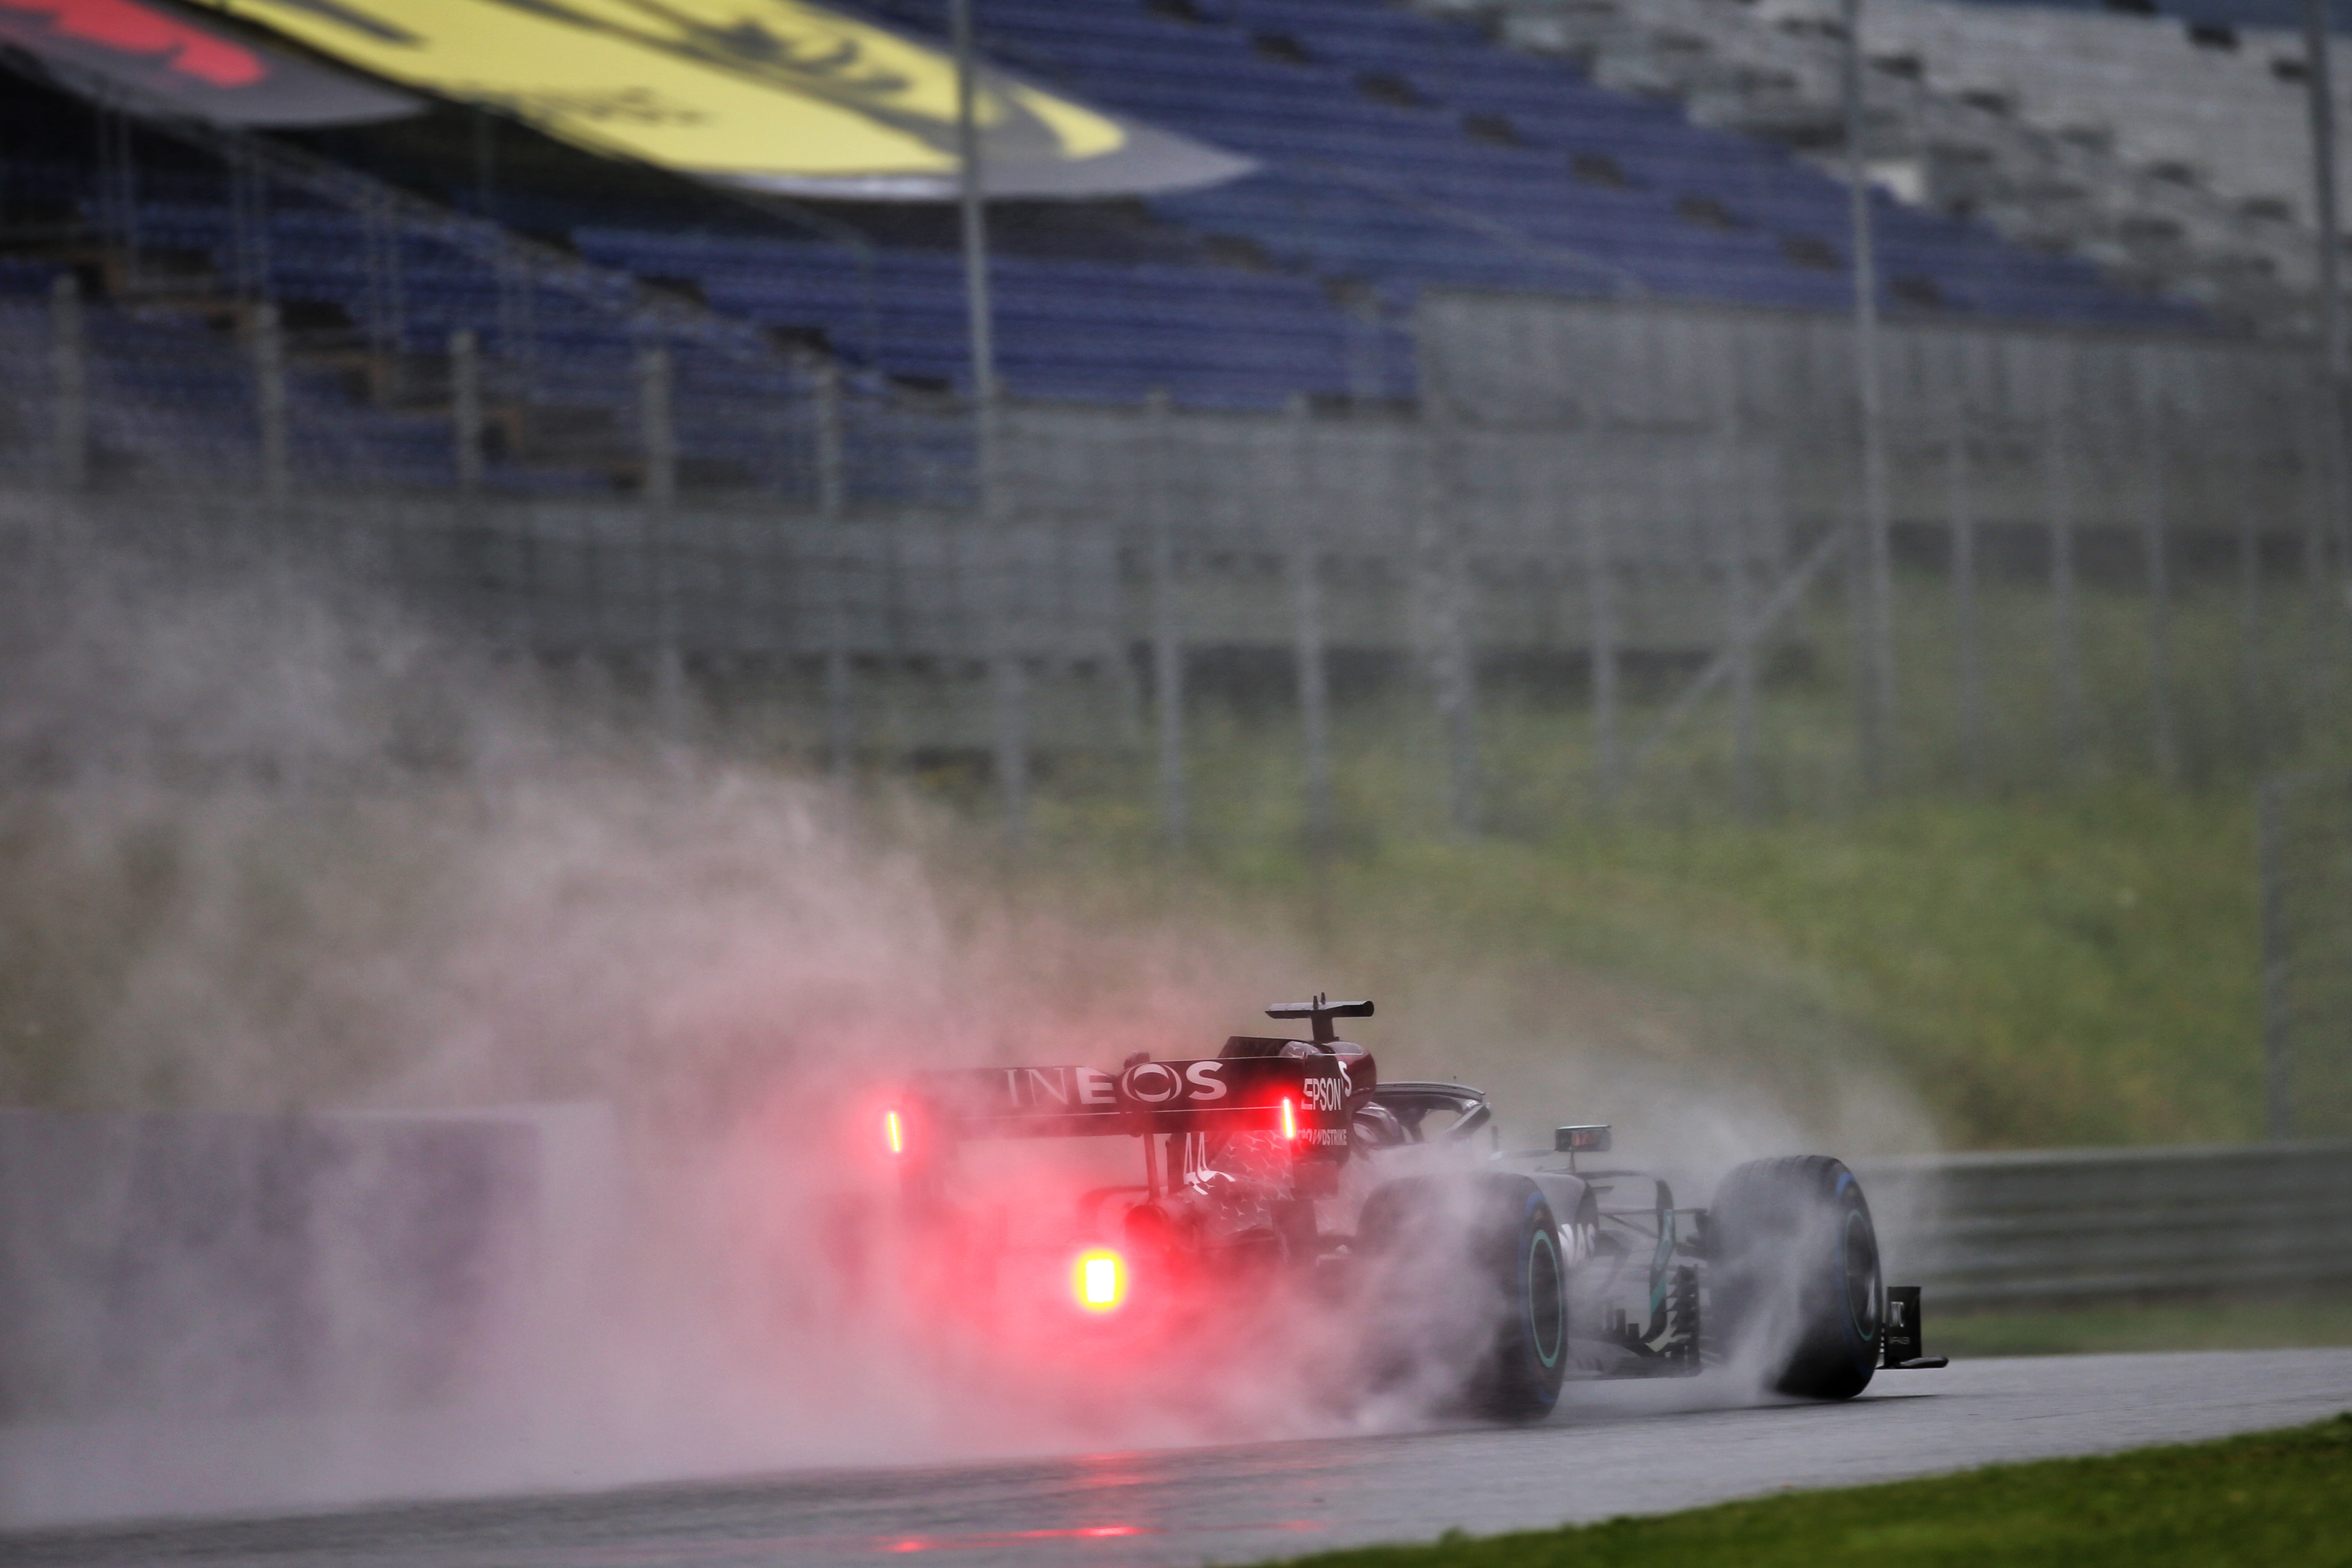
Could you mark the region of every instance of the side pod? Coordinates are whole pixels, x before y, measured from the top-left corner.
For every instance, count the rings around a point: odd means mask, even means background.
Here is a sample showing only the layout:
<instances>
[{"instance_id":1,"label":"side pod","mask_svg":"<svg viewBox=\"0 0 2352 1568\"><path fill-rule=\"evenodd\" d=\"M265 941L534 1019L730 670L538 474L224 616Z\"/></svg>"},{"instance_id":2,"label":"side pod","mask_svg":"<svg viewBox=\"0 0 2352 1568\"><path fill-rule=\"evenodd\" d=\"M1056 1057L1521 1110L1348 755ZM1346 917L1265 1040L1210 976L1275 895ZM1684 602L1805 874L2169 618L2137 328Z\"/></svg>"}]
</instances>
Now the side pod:
<instances>
[{"instance_id":1,"label":"side pod","mask_svg":"<svg viewBox=\"0 0 2352 1568\"><path fill-rule=\"evenodd\" d=\"M1886 1305L1881 1337L1881 1370L1932 1370L1948 1366L1948 1358L1925 1356L1921 1286L1891 1286L1886 1288Z\"/></svg>"}]
</instances>

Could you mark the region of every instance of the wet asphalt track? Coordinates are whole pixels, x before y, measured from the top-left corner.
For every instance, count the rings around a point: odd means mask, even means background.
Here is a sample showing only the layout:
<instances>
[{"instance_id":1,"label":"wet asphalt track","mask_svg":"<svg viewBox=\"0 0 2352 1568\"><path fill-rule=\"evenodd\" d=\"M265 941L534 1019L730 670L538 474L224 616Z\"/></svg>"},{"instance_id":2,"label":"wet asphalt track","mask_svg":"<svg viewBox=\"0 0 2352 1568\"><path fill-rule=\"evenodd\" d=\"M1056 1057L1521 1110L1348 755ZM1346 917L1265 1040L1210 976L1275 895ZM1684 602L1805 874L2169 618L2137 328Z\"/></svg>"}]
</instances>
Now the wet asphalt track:
<instances>
[{"instance_id":1,"label":"wet asphalt track","mask_svg":"<svg viewBox=\"0 0 2352 1568\"><path fill-rule=\"evenodd\" d=\"M0 1564L204 1564L204 1568L824 1568L923 1555L955 1568L1116 1568L1247 1563L1359 1542L1426 1540L1453 1526L1481 1533L1683 1507L1791 1487L1824 1487L1965 1468L1993 1461L2102 1451L2307 1421L2352 1408L2352 1350L1970 1362L1942 1372L1885 1375L1851 1405L1728 1407L1703 1382L1573 1387L1556 1418L1536 1428L1444 1430L1372 1437L1098 1454L991 1466L800 1474L572 1496L425 1504L253 1521L162 1523L142 1529L0 1535Z\"/></svg>"}]
</instances>

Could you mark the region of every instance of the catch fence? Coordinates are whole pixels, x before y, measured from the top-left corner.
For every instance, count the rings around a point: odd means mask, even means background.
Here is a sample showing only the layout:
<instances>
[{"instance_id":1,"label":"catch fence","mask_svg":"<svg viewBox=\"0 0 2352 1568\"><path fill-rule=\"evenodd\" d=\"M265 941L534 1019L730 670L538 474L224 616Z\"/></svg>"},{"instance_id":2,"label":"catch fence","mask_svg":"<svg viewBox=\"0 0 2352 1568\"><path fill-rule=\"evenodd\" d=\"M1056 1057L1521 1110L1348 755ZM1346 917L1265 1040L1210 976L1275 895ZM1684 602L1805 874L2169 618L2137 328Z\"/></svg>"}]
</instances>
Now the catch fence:
<instances>
[{"instance_id":1,"label":"catch fence","mask_svg":"<svg viewBox=\"0 0 2352 1568\"><path fill-rule=\"evenodd\" d=\"M1286 410L1009 402L988 430L953 396L881 374L857 348L758 326L695 296L271 143L180 124L144 129L214 170L200 175L113 139L95 227L60 229L42 268L0 261L0 475L26 552L87 528L187 559L299 545L402 595L475 640L557 664L597 663L667 691L753 685L794 711L782 730L844 772L966 752L997 782L1012 835L1024 832L1034 752L1147 755L1165 831L1187 836L1200 731L1219 709L1297 711L1297 826L1332 823L1335 724L1428 759L1436 817L1464 834L1637 802L1687 812L1839 809L1874 791L2035 785L2103 772L2224 779L2295 755L2342 716L2352 642L2346 609L2347 494L2336 395L2297 346L1902 318L1878 332L1883 415L1863 441L1851 325L1836 316L1662 302L1428 291L1417 308L1414 374ZM872 245L809 216L835 273L849 256L870 321L890 303ZM1885 458L1883 503L1862 480L1866 446Z\"/></svg>"},{"instance_id":2,"label":"catch fence","mask_svg":"<svg viewBox=\"0 0 2352 1568\"><path fill-rule=\"evenodd\" d=\"M2284 1139L2352 1127L2352 775L2308 771L2265 779L2259 793L2263 1030L2266 1072L2266 1122L2271 1137Z\"/></svg>"}]
</instances>

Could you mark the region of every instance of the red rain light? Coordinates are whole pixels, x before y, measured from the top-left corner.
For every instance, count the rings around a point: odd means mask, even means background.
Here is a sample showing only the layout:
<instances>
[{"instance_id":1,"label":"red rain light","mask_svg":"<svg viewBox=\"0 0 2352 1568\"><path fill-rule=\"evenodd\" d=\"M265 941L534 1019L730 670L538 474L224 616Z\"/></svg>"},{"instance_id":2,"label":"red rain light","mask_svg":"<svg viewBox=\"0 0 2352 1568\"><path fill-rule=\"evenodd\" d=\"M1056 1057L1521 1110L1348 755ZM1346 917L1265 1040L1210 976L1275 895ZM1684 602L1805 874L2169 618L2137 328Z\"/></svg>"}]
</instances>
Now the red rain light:
<instances>
[{"instance_id":1,"label":"red rain light","mask_svg":"<svg viewBox=\"0 0 2352 1568\"><path fill-rule=\"evenodd\" d=\"M1294 1140L1298 1136L1297 1117L1294 1100L1288 1097L1283 1097L1279 1103L1279 1120L1281 1135L1286 1139Z\"/></svg>"},{"instance_id":2,"label":"red rain light","mask_svg":"<svg viewBox=\"0 0 2352 1568\"><path fill-rule=\"evenodd\" d=\"M904 1129L900 1113L896 1109L886 1112L883 1120L885 1139L890 1152L895 1155L903 1154L905 1151Z\"/></svg>"},{"instance_id":3,"label":"red rain light","mask_svg":"<svg viewBox=\"0 0 2352 1568\"><path fill-rule=\"evenodd\" d=\"M1127 1288L1127 1271L1122 1258L1116 1252L1097 1249L1080 1256L1073 1268L1073 1289L1078 1304L1089 1311L1107 1312L1117 1309L1123 1301Z\"/></svg>"},{"instance_id":4,"label":"red rain light","mask_svg":"<svg viewBox=\"0 0 2352 1568\"><path fill-rule=\"evenodd\" d=\"M1122 1524L1055 1529L1044 1529L955 1537L951 1536L882 1538L873 1543L892 1553L908 1553L947 1548L978 1548L1010 1545L1024 1542L1065 1539L1079 1540L1129 1537L1162 1532L1154 1527ZM1284 1523L1274 1528L1288 1529L1299 1527ZM1310 1523L1305 1528L1320 1528Z\"/></svg>"}]
</instances>

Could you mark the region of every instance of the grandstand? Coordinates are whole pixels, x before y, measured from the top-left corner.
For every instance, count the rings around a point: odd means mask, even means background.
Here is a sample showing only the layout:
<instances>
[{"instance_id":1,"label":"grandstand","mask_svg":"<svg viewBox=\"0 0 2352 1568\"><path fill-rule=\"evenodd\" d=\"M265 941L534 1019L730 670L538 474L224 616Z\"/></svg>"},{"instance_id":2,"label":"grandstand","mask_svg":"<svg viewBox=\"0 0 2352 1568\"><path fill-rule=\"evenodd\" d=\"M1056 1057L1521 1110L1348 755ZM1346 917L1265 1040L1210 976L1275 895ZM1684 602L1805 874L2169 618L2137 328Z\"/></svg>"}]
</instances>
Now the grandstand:
<instances>
[{"instance_id":1,"label":"grandstand","mask_svg":"<svg viewBox=\"0 0 2352 1568\"><path fill-rule=\"evenodd\" d=\"M978 0L979 43L992 69L1214 153L1232 179L992 203L990 263L1003 413L977 427L955 216L945 205L779 195L640 162L429 92L419 113L320 129L226 127L0 54L0 339L22 370L0 387L0 477L131 525L140 496L208 491L207 526L262 508L496 644L661 671L823 665L826 702L845 703L850 667L935 690L893 721L894 748L987 748L1012 792L1030 748L1130 733L1143 668L1161 705L1180 704L1185 668L1295 668L1302 704L1328 658L1370 670L1433 670L1461 747L1483 669L1514 668L1609 707L1621 658L1693 669L1750 713L1766 654L1859 532L1850 213L1834 90L1839 46L1815 0ZM2073 591L2077 568L2164 596L2186 567L2318 572L2337 542L2341 468L2308 354L2310 234L2294 186L2284 45L2245 26L2231 52L2162 16L1871 0L1866 130L1882 332L1877 540L1927 569L1997 559ZM942 0L844 0L840 13L934 47L946 32ZM1027 686L1085 692L1032 729Z\"/></svg>"},{"instance_id":2,"label":"grandstand","mask_svg":"<svg viewBox=\"0 0 2352 1568\"><path fill-rule=\"evenodd\" d=\"M1671 107L1597 85L1571 68L1513 58L1472 28L1355 0L1248 0L1082 8L1020 0L984 7L982 32L992 53L1097 98L1205 137L1220 137L1266 165L1261 175L1153 203L1155 210L1201 234L1234 237L1282 265L1369 284L1400 309L1427 286L1713 300L1800 309L1838 309L1846 302L1844 195L1837 184L1771 144L1694 126ZM2191 313L2107 287L2091 268L2003 246L1990 232L1887 204L1880 212L1889 309L1941 308L2000 319L2179 325ZM942 8L919 0L887 0L876 12L907 26L939 27Z\"/></svg>"},{"instance_id":3,"label":"grandstand","mask_svg":"<svg viewBox=\"0 0 2352 1568\"><path fill-rule=\"evenodd\" d=\"M2298 36L2305 23L2302 0L1969 0L1970 4L2002 10L2032 12L2052 10L2127 17L2158 18L2208 30L2263 29ZM2342 16L2331 15L2329 27L2344 31Z\"/></svg>"},{"instance_id":4,"label":"grandstand","mask_svg":"<svg viewBox=\"0 0 2352 1568\"><path fill-rule=\"evenodd\" d=\"M2029 5L1958 0L1871 0L1863 17L1871 163L1877 176L1916 209L1979 221L2021 246L2074 256L2141 289L2196 301L2237 324L2291 335L2311 331L2315 245L2301 8L2288 0L2212 0L2211 4ZM1433 8L1475 16L1508 43L1588 68L1598 80L1679 99L1694 119L1768 137L1818 156L1842 142L1838 75L1843 46L1835 0L1611 0L1570 5L1550 0L1425 0ZM2331 56L2339 124L2352 104L2352 51L2338 40Z\"/></svg>"},{"instance_id":5,"label":"grandstand","mask_svg":"<svg viewBox=\"0 0 2352 1568\"><path fill-rule=\"evenodd\" d=\"M1239 0L1231 7L1163 0L1098 7L1011 0L982 7L983 47L1030 76L1257 157L1262 173L1209 190L1150 199L1139 223L1081 211L1034 247L1013 221L996 273L1003 377L1016 397L1130 405L1159 389L1184 406L1273 409L1293 397L1372 405L1412 396L1415 362L1406 325L1421 289L1465 288L1836 309L1845 300L1843 195L1834 182L1771 143L1692 125L1673 108L1494 47L1474 29L1356 0ZM828 351L901 391L961 391L965 382L959 272L952 253L892 235L908 226L836 206L822 229L656 189L641 216L578 189L508 179L496 205L605 267L686 287L711 310ZM364 215L279 191L264 223L265 269L244 292L288 302L299 361L339 326L376 348L431 359L457 326L479 330L499 359L605 411L539 419L542 439L512 443L514 458L561 458L548 429L609 437L634 395L630 334L605 313L537 289L520 308L492 266L415 233L370 240ZM75 238L47 250L90 259L94 247L169 261L183 296L222 288L243 263L228 167L138 133L136 168L100 166L96 113L55 93L26 92L9 113L9 211L58 217ZM1888 310L2123 326L2191 325L2194 308L2112 286L2086 265L2006 244L1983 226L1883 202L1880 239ZM393 418L356 406L320 415L303 448L405 486L447 485L453 474ZM784 482L740 420L684 418L688 473L720 485ZM679 368L685 406L774 395L775 374L695 361ZM594 488L627 475L499 457L495 482L533 489ZM475 174L463 161L409 157L403 174L411 189L467 205ZM913 33L940 32L939 5L894 0L871 14ZM11 289L39 294L41 242L20 243ZM92 289L100 357L115 329L114 291ZM194 364L187 334L158 325L156 351ZM392 137L342 136L364 162Z\"/></svg>"}]
</instances>

